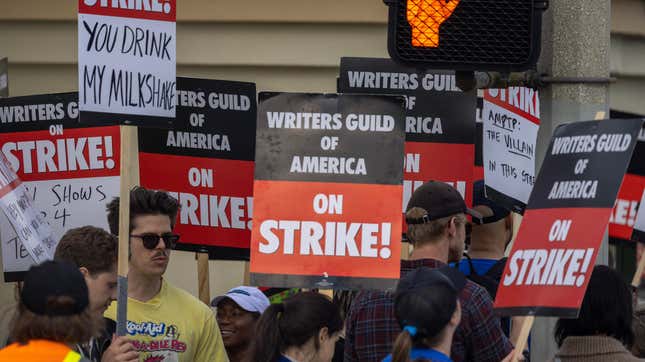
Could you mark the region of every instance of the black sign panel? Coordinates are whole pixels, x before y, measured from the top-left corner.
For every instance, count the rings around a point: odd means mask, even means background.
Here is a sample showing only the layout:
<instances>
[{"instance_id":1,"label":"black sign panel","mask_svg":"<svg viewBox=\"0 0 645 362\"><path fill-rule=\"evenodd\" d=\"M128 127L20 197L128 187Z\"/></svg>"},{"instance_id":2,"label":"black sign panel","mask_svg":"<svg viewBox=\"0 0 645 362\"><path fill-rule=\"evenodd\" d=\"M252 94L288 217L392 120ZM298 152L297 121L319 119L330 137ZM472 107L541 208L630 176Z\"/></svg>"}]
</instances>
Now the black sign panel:
<instances>
[{"instance_id":1,"label":"black sign panel","mask_svg":"<svg viewBox=\"0 0 645 362\"><path fill-rule=\"evenodd\" d=\"M454 72L429 70L421 72L417 69L399 65L389 59L369 58L351 58L343 57L341 61L338 91L342 93L397 94L406 96L406 141L474 144L476 105L476 91L463 92L457 86Z\"/></svg>"},{"instance_id":2,"label":"black sign panel","mask_svg":"<svg viewBox=\"0 0 645 362\"><path fill-rule=\"evenodd\" d=\"M529 201L529 208L599 207L612 207L626 169L637 141L637 136L642 124L641 118L631 120L621 120L578 122L558 127L555 131L544 162Z\"/></svg>"},{"instance_id":3,"label":"black sign panel","mask_svg":"<svg viewBox=\"0 0 645 362\"><path fill-rule=\"evenodd\" d=\"M380 137L379 134L403 132L402 113L403 99L386 96L369 96L322 94L274 93L262 92L259 96L261 106L259 110L256 161L266 167L256 168L255 180L281 180L359 183L400 184L403 168L403 143L393 137ZM400 155L397 162L382 163L382 159L391 155ZM294 104L298 104L298 111L294 113Z\"/></svg>"}]
</instances>

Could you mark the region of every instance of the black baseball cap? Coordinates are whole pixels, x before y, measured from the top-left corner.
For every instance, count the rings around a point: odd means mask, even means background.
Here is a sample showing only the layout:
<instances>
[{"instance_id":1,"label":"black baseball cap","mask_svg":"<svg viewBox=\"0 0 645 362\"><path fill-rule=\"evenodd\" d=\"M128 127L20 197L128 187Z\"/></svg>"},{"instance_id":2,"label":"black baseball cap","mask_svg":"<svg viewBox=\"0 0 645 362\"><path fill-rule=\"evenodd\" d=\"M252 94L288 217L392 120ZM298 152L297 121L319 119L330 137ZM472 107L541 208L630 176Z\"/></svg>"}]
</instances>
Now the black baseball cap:
<instances>
[{"instance_id":1,"label":"black baseball cap","mask_svg":"<svg viewBox=\"0 0 645 362\"><path fill-rule=\"evenodd\" d=\"M63 316L76 315L82 313L87 307L89 303L88 289L84 278L78 268L71 263L59 261L46 261L41 264L33 266L30 268L25 277L21 293L21 302L28 310L38 315L55 316ZM48 303L49 297L58 297L60 296L69 297L74 301L72 305L61 307Z\"/></svg>"},{"instance_id":2,"label":"black baseball cap","mask_svg":"<svg viewBox=\"0 0 645 362\"><path fill-rule=\"evenodd\" d=\"M396 289L397 293L419 289L430 288L436 285L443 285L448 287L457 294L463 289L466 284L466 278L462 272L455 268L448 266L444 266L444 267L433 269L426 267L417 268L406 274L399 282Z\"/></svg>"},{"instance_id":3,"label":"black baseball cap","mask_svg":"<svg viewBox=\"0 0 645 362\"><path fill-rule=\"evenodd\" d=\"M464 213L472 216L474 222L481 223L481 214L467 207L463 198L459 192L447 183L438 181L428 181L414 191L407 205L406 212L414 207L418 207L426 211L425 215L419 218L405 218L408 225L429 223L427 222L460 213Z\"/></svg>"},{"instance_id":4,"label":"black baseball cap","mask_svg":"<svg viewBox=\"0 0 645 362\"><path fill-rule=\"evenodd\" d=\"M482 224L487 224L495 222L500 220L506 217L510 214L510 210L492 201L486 197L485 190L484 180L479 180L474 183L473 194L473 206L485 206L491 209L493 214L489 216L482 217Z\"/></svg>"},{"instance_id":5,"label":"black baseball cap","mask_svg":"<svg viewBox=\"0 0 645 362\"><path fill-rule=\"evenodd\" d=\"M465 286L467 282L465 277L458 269L445 266L437 269L433 269L426 267L417 268L407 274L400 280L395 293L395 314L397 321L402 329L414 329L410 336L431 337L436 336L447 325L456 309L460 292Z\"/></svg>"}]
</instances>

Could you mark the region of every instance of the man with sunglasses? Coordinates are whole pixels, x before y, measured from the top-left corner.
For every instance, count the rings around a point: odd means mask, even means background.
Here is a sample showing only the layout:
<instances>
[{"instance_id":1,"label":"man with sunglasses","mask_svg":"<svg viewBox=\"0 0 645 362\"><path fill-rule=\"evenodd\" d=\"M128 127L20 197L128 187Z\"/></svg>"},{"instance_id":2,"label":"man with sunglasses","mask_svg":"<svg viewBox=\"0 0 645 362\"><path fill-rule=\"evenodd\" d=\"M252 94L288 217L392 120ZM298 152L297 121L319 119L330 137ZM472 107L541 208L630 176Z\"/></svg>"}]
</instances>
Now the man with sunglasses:
<instances>
[{"instance_id":1,"label":"man with sunglasses","mask_svg":"<svg viewBox=\"0 0 645 362\"><path fill-rule=\"evenodd\" d=\"M128 280L128 311L127 334L140 354L141 361L177 361L181 362L196 361L228 361L220 332L213 313L210 308L188 293L168 283L163 277L168 264L171 250L180 237L173 230L179 206L179 202L165 192L136 187L130 193L130 254ZM107 205L109 227L113 234L118 234L119 198L116 198ZM104 315L111 319L116 320L116 305L114 302Z\"/></svg>"},{"instance_id":2,"label":"man with sunglasses","mask_svg":"<svg viewBox=\"0 0 645 362\"><path fill-rule=\"evenodd\" d=\"M434 269L443 267L449 262L459 261L464 250L466 234L467 213L479 222L481 215L474 210L468 209L461 195L454 188L443 182L430 181L416 189L407 205L406 220L408 226L407 235L414 248L408 260L401 260L401 278L416 269L423 267ZM461 321L455 332L451 352L452 361L499 362L512 352L512 345L502 331L499 319L493 314L492 301L485 289L469 280L459 294L459 299L462 309ZM373 362L380 361L391 351L395 339L401 330L394 314L394 302L391 293L383 292L365 291L359 293L353 302L346 323L345 362L360 361Z\"/></svg>"}]
</instances>

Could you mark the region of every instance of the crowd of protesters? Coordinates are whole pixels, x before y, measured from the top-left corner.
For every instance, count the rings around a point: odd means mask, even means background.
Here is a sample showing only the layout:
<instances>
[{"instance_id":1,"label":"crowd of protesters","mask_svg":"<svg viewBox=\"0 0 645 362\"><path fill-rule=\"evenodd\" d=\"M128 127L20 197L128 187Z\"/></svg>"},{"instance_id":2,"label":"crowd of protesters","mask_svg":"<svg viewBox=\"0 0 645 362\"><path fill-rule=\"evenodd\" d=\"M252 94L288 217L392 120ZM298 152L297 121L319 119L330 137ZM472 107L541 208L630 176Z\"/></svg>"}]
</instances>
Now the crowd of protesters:
<instances>
[{"instance_id":1,"label":"crowd of protesters","mask_svg":"<svg viewBox=\"0 0 645 362\"><path fill-rule=\"evenodd\" d=\"M502 320L493 312L492 303L505 261L504 254L513 234L513 220L510 212L485 199L481 183L475 186L474 208L469 210L459 192L445 183L429 181L416 190L409 201L406 214L407 238L413 249L408 259L401 261L401 278L395 291L338 292L333 300L317 292L301 292L273 305L257 287L238 286L211 301L212 309L185 291L163 279L172 249L180 237L172 231L180 204L165 192L136 188L130 193L130 239L126 336L115 335L117 283L117 267L119 198L108 204L108 222L111 233L92 226L71 229L59 241L54 260L30 267L20 290L17 310L5 348L0 350L0 361L133 361L238 361L242 362L435 361L510 361L513 355L528 359L528 353L515 350L511 341L516 339L518 320ZM596 266L593 270L578 319L559 319L553 335L559 349L553 361L638 361L644 352L645 311L634 310L633 292L617 272L605 266ZM462 260L467 238L471 241L468 257ZM471 227L467 214L481 222Z\"/></svg>"}]
</instances>

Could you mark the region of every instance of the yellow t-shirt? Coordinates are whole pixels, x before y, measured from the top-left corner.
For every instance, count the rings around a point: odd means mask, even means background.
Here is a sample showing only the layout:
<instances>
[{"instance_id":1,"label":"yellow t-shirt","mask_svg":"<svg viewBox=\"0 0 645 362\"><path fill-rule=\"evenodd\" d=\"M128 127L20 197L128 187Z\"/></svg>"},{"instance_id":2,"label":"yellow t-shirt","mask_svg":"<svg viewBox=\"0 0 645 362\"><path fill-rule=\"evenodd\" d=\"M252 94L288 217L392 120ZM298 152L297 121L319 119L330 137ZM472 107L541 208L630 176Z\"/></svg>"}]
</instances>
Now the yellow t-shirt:
<instances>
[{"instance_id":1,"label":"yellow t-shirt","mask_svg":"<svg viewBox=\"0 0 645 362\"><path fill-rule=\"evenodd\" d=\"M140 353L140 362L228 362L228 357L224 348L221 335L213 312L210 308L190 294L162 280L162 284L160 292L150 300L144 303L128 297L127 313L128 317L127 328L127 337L134 341L134 346ZM105 317L116 321L116 303L112 303L105 313Z\"/></svg>"}]
</instances>

